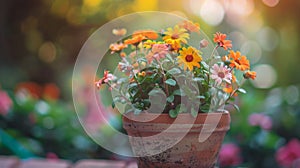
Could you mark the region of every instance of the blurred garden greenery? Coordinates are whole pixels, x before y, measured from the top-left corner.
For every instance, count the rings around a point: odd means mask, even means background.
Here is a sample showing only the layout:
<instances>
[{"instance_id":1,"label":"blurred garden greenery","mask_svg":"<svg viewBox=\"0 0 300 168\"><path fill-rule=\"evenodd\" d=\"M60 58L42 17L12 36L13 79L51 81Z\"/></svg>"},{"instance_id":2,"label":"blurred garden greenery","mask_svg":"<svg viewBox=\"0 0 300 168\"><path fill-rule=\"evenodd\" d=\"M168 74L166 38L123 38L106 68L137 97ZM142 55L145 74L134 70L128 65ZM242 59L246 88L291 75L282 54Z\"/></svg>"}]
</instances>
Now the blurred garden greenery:
<instances>
[{"instance_id":1,"label":"blurred garden greenery","mask_svg":"<svg viewBox=\"0 0 300 168\"><path fill-rule=\"evenodd\" d=\"M0 4L0 95L0 155L16 155L22 158L39 157L60 158L74 160L89 158L124 159L103 149L91 140L83 130L77 118L73 105L71 91L72 71L78 54L83 44L92 33L102 25L117 17L136 12L149 11L160 11L173 13L199 23L202 30L208 34L213 34L216 30L226 33L235 46L234 50L238 49L250 59L257 74L256 81L245 83L248 93L240 96L237 102L241 108L241 113L230 108L232 119L231 128L225 139L224 145L220 153L220 167L300 167L300 102L299 98L300 82L299 67L300 59L298 51L300 44L300 1L296 0L179 0L175 2L171 0L160 1L156 0L147 1L139 0L40 0L2 0Z\"/></svg>"}]
</instances>

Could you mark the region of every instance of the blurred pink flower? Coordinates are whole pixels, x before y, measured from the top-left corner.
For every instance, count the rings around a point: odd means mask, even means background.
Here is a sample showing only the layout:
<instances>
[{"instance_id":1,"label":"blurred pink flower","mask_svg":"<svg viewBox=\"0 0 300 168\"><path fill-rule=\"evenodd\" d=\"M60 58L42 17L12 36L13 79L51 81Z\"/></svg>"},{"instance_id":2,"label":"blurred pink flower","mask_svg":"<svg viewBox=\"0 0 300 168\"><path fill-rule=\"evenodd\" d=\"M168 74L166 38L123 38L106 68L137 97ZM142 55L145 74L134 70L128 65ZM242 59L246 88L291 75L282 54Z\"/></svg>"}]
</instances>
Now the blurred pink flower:
<instances>
[{"instance_id":1,"label":"blurred pink flower","mask_svg":"<svg viewBox=\"0 0 300 168\"><path fill-rule=\"evenodd\" d=\"M46 157L47 159L55 161L59 159L57 155L56 154L52 152L48 152L46 155Z\"/></svg>"},{"instance_id":2,"label":"blurred pink flower","mask_svg":"<svg viewBox=\"0 0 300 168\"><path fill-rule=\"evenodd\" d=\"M266 130L270 130L272 127L272 120L269 116L262 114L255 113L251 115L250 116L248 119L249 124L253 126L259 126L263 129Z\"/></svg>"},{"instance_id":3,"label":"blurred pink flower","mask_svg":"<svg viewBox=\"0 0 300 168\"><path fill-rule=\"evenodd\" d=\"M154 44L152 47L151 51L149 53L146 57L149 63L152 63L153 59L156 59L158 61L160 60L158 59L165 58L165 56L168 52L169 48L166 44Z\"/></svg>"},{"instance_id":4,"label":"blurred pink flower","mask_svg":"<svg viewBox=\"0 0 300 168\"><path fill-rule=\"evenodd\" d=\"M240 164L242 162L242 158L240 156L240 148L236 145L232 143L228 143L230 144L226 144L222 145L222 147L219 154L219 159L220 165L221 167L232 166Z\"/></svg>"},{"instance_id":5,"label":"blurred pink flower","mask_svg":"<svg viewBox=\"0 0 300 168\"><path fill-rule=\"evenodd\" d=\"M12 102L10 98L6 92L5 91L1 91L0 89L0 114L2 115L6 115L11 107L12 106Z\"/></svg>"},{"instance_id":6,"label":"blurred pink flower","mask_svg":"<svg viewBox=\"0 0 300 168\"><path fill-rule=\"evenodd\" d=\"M300 159L300 141L297 139L293 139L289 141L288 144L280 148L279 149L276 153L276 159L278 163L282 166L287 167L292 167L293 164L299 159Z\"/></svg>"}]
</instances>

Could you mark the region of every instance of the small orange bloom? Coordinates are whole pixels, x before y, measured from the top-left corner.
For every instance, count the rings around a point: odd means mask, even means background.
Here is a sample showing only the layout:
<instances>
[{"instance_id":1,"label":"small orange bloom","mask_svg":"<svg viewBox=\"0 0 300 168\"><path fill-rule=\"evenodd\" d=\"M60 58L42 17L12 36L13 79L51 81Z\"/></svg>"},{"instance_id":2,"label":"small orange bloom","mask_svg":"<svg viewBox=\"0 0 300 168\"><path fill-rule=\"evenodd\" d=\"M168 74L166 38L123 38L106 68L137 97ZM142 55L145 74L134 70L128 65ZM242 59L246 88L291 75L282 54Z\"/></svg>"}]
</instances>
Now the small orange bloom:
<instances>
[{"instance_id":1,"label":"small orange bloom","mask_svg":"<svg viewBox=\"0 0 300 168\"><path fill-rule=\"evenodd\" d=\"M239 51L235 52L231 50L229 56L230 59L232 59L230 62L230 67L238 69L242 71L248 70L250 69L250 65L249 61L246 56L241 56L241 53Z\"/></svg>"},{"instance_id":2,"label":"small orange bloom","mask_svg":"<svg viewBox=\"0 0 300 168\"><path fill-rule=\"evenodd\" d=\"M177 40L167 39L165 40L166 44L170 45L171 49L171 50L176 51L178 51L181 47L181 45L180 40Z\"/></svg>"},{"instance_id":3,"label":"small orange bloom","mask_svg":"<svg viewBox=\"0 0 300 168\"><path fill-rule=\"evenodd\" d=\"M111 51L112 54L116 52L118 52L124 49L125 48L127 48L127 44L119 43L114 43L110 45L110 49L112 52Z\"/></svg>"},{"instance_id":4,"label":"small orange bloom","mask_svg":"<svg viewBox=\"0 0 300 168\"><path fill-rule=\"evenodd\" d=\"M140 34L135 36L134 36L131 38L124 41L124 44L128 44L137 45L142 41L146 39L146 37Z\"/></svg>"},{"instance_id":5,"label":"small orange bloom","mask_svg":"<svg viewBox=\"0 0 300 168\"><path fill-rule=\"evenodd\" d=\"M253 81L256 77L256 72L254 71L246 71L248 72L244 73L244 75L243 75L245 79L247 79L251 78Z\"/></svg>"},{"instance_id":6,"label":"small orange bloom","mask_svg":"<svg viewBox=\"0 0 300 168\"><path fill-rule=\"evenodd\" d=\"M229 60L228 56L224 55L226 56L221 57L222 61L224 62L229 61Z\"/></svg>"},{"instance_id":7,"label":"small orange bloom","mask_svg":"<svg viewBox=\"0 0 300 168\"><path fill-rule=\"evenodd\" d=\"M214 33L214 39L213 39L215 43L219 44L217 45L224 48L224 50L227 50L228 48L232 48L231 40L226 40L227 35L225 34L223 34L219 32L218 31L215 35Z\"/></svg>"},{"instance_id":8,"label":"small orange bloom","mask_svg":"<svg viewBox=\"0 0 300 168\"><path fill-rule=\"evenodd\" d=\"M122 57L126 57L126 53L125 52L121 52L120 55Z\"/></svg>"},{"instance_id":9,"label":"small orange bloom","mask_svg":"<svg viewBox=\"0 0 300 168\"><path fill-rule=\"evenodd\" d=\"M224 87L223 90L225 92L230 94L230 92L231 94L233 90L232 86L226 86L228 87Z\"/></svg>"},{"instance_id":10,"label":"small orange bloom","mask_svg":"<svg viewBox=\"0 0 300 168\"><path fill-rule=\"evenodd\" d=\"M234 91L233 87L231 86L233 85L225 85L227 86L223 88L223 90L225 93L232 94ZM239 94L235 93L234 92L233 96L237 96Z\"/></svg>"},{"instance_id":11,"label":"small orange bloom","mask_svg":"<svg viewBox=\"0 0 300 168\"><path fill-rule=\"evenodd\" d=\"M158 38L158 35L155 31L151 30L140 30L142 31L138 31L134 32L132 36L134 37L137 36L141 35L147 38L147 39L151 39L154 40Z\"/></svg>"},{"instance_id":12,"label":"small orange bloom","mask_svg":"<svg viewBox=\"0 0 300 168\"><path fill-rule=\"evenodd\" d=\"M144 71L141 72L140 73L139 71L138 76L142 76L145 77L146 76L146 72Z\"/></svg>"},{"instance_id":13,"label":"small orange bloom","mask_svg":"<svg viewBox=\"0 0 300 168\"><path fill-rule=\"evenodd\" d=\"M139 67L139 63L137 62L136 62L133 64L131 65L135 68L138 68Z\"/></svg>"},{"instance_id":14,"label":"small orange bloom","mask_svg":"<svg viewBox=\"0 0 300 168\"><path fill-rule=\"evenodd\" d=\"M184 23L179 24L180 27L185 29L189 31L190 32L195 32L200 33L200 27L198 23L194 23L190 21L186 20L184 21L182 22Z\"/></svg>"},{"instance_id":15,"label":"small orange bloom","mask_svg":"<svg viewBox=\"0 0 300 168\"><path fill-rule=\"evenodd\" d=\"M237 80L235 75L234 72L234 71L231 72L232 76L232 83L236 83Z\"/></svg>"}]
</instances>

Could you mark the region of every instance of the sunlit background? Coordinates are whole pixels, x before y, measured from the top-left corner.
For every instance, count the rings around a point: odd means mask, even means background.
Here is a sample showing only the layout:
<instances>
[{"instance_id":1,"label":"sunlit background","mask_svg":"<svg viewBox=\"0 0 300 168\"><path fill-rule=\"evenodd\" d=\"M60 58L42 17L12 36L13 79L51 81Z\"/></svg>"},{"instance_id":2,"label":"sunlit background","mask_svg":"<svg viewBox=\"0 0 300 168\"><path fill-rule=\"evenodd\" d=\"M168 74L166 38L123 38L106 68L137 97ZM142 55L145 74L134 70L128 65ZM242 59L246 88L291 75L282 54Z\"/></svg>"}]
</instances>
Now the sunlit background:
<instances>
[{"instance_id":1,"label":"sunlit background","mask_svg":"<svg viewBox=\"0 0 300 168\"><path fill-rule=\"evenodd\" d=\"M21 158L39 157L62 158L74 161L85 158L120 159L128 159L113 154L103 149L91 140L84 132L77 119L72 102L71 85L73 67L80 49L89 36L99 27L109 21L120 16L134 12L149 11L161 11L170 12L200 23L200 27L208 35L218 31L228 34L235 47L248 57L253 64L253 69L258 74L256 80L245 84L248 91L247 95L240 95L238 102L241 108L240 114L232 109L232 123L220 154L220 167L232 167L236 166L253 167L280 167L289 166L300 167L300 103L299 98L300 80L299 69L300 57L298 52L300 44L300 1L296 0L168 0L161 1L157 0L146 1L142 0L42 0L5 0L0 2L0 126L0 155L15 155ZM87 116L87 121L97 124L98 120L93 120L93 116ZM106 131L105 127L99 127L99 131Z\"/></svg>"}]
</instances>

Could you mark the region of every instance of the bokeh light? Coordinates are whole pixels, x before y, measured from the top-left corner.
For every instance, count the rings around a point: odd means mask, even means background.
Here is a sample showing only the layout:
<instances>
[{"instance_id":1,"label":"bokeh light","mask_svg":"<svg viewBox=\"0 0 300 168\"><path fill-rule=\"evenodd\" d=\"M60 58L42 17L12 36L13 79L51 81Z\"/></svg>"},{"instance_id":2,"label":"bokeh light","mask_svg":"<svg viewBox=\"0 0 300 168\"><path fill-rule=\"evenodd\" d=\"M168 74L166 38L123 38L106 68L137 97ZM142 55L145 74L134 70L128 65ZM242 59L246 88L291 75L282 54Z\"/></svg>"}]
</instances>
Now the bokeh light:
<instances>
[{"instance_id":1,"label":"bokeh light","mask_svg":"<svg viewBox=\"0 0 300 168\"><path fill-rule=\"evenodd\" d=\"M271 51L275 49L278 46L279 42L279 38L277 33L273 28L269 27L265 27L263 28L257 32L257 40L262 48L267 51Z\"/></svg>"},{"instance_id":2,"label":"bokeh light","mask_svg":"<svg viewBox=\"0 0 300 168\"><path fill-rule=\"evenodd\" d=\"M299 90L296 86L292 85L288 87L285 90L284 97L288 104L294 105L295 104L299 101Z\"/></svg>"},{"instance_id":3,"label":"bokeh light","mask_svg":"<svg viewBox=\"0 0 300 168\"><path fill-rule=\"evenodd\" d=\"M56 49L55 45L51 42L45 42L40 46L39 50L38 55L41 60L45 62L50 63L54 61L56 57Z\"/></svg>"},{"instance_id":4,"label":"bokeh light","mask_svg":"<svg viewBox=\"0 0 300 168\"><path fill-rule=\"evenodd\" d=\"M253 0L223 0L223 3L227 13L232 14L243 16L247 16L251 14L254 10L254 4Z\"/></svg>"},{"instance_id":5,"label":"bokeh light","mask_svg":"<svg viewBox=\"0 0 300 168\"><path fill-rule=\"evenodd\" d=\"M247 55L247 56L251 62L252 63L254 64L258 62L260 59L262 55L262 51L260 46L259 45L256 41L248 41L244 43L243 44L241 48L241 52L246 55Z\"/></svg>"},{"instance_id":6,"label":"bokeh light","mask_svg":"<svg viewBox=\"0 0 300 168\"><path fill-rule=\"evenodd\" d=\"M225 13L224 9L222 5L219 1L213 0L206 0L202 5L201 9L200 10L200 15L203 20L208 24L212 25L216 25L220 24L223 20Z\"/></svg>"},{"instance_id":7,"label":"bokeh light","mask_svg":"<svg viewBox=\"0 0 300 168\"><path fill-rule=\"evenodd\" d=\"M262 0L262 2L266 5L270 7L274 7L278 4L280 0Z\"/></svg>"},{"instance_id":8,"label":"bokeh light","mask_svg":"<svg viewBox=\"0 0 300 168\"><path fill-rule=\"evenodd\" d=\"M255 66L253 70L257 72L257 76L256 80L253 80L252 82L255 87L264 89L272 87L275 83L277 79L277 75L275 70L271 65L265 64L261 64L256 66Z\"/></svg>"}]
</instances>

